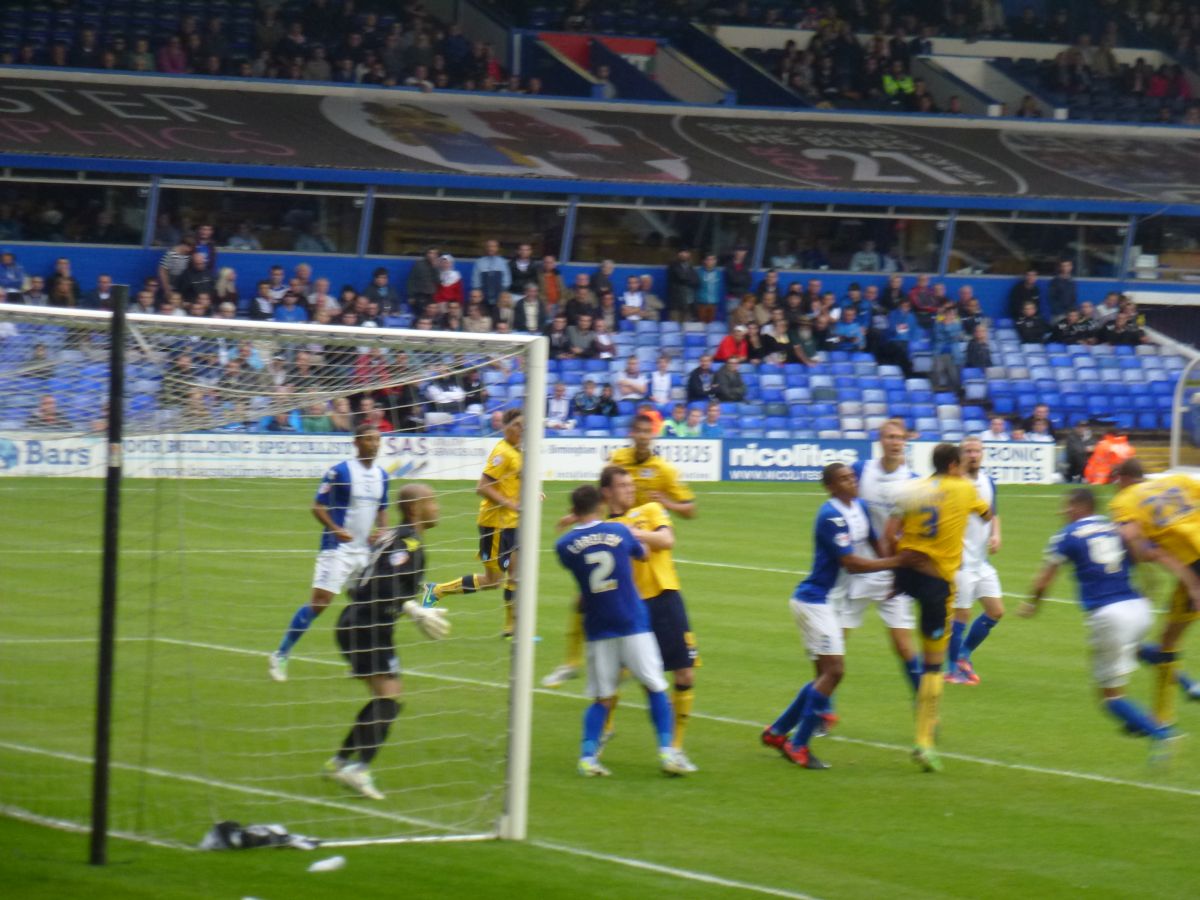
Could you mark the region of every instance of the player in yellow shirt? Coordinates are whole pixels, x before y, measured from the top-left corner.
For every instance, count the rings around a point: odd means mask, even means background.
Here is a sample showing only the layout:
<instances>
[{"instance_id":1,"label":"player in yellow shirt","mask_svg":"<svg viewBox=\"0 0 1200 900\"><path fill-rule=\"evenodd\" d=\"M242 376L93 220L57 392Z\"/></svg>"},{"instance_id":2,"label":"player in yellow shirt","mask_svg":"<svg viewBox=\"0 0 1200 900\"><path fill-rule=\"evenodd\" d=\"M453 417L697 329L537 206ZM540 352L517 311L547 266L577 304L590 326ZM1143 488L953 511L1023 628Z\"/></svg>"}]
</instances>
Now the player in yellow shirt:
<instances>
[{"instance_id":1,"label":"player in yellow shirt","mask_svg":"<svg viewBox=\"0 0 1200 900\"><path fill-rule=\"evenodd\" d=\"M484 571L481 575L470 574L442 584L426 583L423 604L429 607L446 595L492 589L504 582L504 637L511 637L514 623L513 608L521 482L523 419L520 409L508 409L503 416L503 439L495 445L489 456L476 487L476 492L481 498L477 522L480 537L478 557L484 564Z\"/></svg>"},{"instance_id":2,"label":"player in yellow shirt","mask_svg":"<svg viewBox=\"0 0 1200 900\"><path fill-rule=\"evenodd\" d=\"M680 584L672 556L675 539L670 517L662 503L655 500L635 506L636 491L633 479L624 468L609 464L600 475L600 490L609 511L609 517L625 524L649 551L644 560L633 562L635 584L648 609L652 629L658 643L665 671L673 673L674 683L672 702L674 713L674 730L672 746L677 752L677 760L689 773L699 770L683 753L683 742L694 699L694 670L698 662L696 644L680 591Z\"/></svg>"},{"instance_id":3,"label":"player in yellow shirt","mask_svg":"<svg viewBox=\"0 0 1200 900\"><path fill-rule=\"evenodd\" d=\"M914 760L927 771L939 771L942 767L933 742L943 684L942 670L947 648L957 572L961 564L965 533L971 513L986 521L992 517L991 507L979 497L974 484L961 476L961 450L955 445L944 443L937 445L932 453L933 476L915 482L901 493L887 528L885 552L894 545L902 563L895 571L895 590L912 598L919 611L924 653L924 668L918 690Z\"/></svg>"},{"instance_id":4,"label":"player in yellow shirt","mask_svg":"<svg viewBox=\"0 0 1200 900\"><path fill-rule=\"evenodd\" d=\"M648 416L640 414L634 416L631 425L632 446L616 449L611 455L609 462L627 471L633 479L635 490L634 506L652 502L660 503L666 511L687 519L693 518L696 511L695 495L679 477L678 471L672 463L654 454L655 422ZM582 614L573 607L568 629L564 662L542 680L545 687L558 687L579 674L583 658Z\"/></svg>"},{"instance_id":5,"label":"player in yellow shirt","mask_svg":"<svg viewBox=\"0 0 1200 900\"><path fill-rule=\"evenodd\" d=\"M1200 481L1178 474L1147 480L1141 463L1135 457L1122 463L1114 470L1118 491L1110 503L1111 518L1118 526L1135 559L1157 561L1178 577L1159 646L1142 647L1141 658L1155 665L1156 673L1152 712L1163 726L1175 723L1175 694L1173 686L1177 680L1190 696L1200 699L1200 689L1178 669L1179 649L1184 633L1200 615L1191 597L1200 574Z\"/></svg>"}]
</instances>

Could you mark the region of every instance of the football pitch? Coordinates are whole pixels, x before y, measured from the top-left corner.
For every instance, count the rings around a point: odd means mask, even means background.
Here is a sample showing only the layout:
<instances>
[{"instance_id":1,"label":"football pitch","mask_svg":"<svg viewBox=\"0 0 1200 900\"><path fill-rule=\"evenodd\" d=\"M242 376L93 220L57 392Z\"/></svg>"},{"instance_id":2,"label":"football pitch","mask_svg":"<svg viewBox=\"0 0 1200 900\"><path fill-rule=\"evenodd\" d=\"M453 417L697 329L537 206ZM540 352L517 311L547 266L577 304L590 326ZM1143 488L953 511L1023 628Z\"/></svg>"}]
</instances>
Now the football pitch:
<instances>
[{"instance_id":1,"label":"football pitch","mask_svg":"<svg viewBox=\"0 0 1200 900\"><path fill-rule=\"evenodd\" d=\"M0 816L0 868L14 897L180 897L462 896L934 898L1196 896L1190 845L1200 813L1200 757L1185 739L1169 770L1149 768L1145 742L1119 735L1115 721L1099 712L1088 674L1082 617L1065 571L1035 620L1013 615L1059 520L1060 487L1000 487L1004 545L996 558L1010 612L975 655L979 686L947 685L940 729L945 772L924 775L907 759L912 737L911 693L874 615L849 641L836 733L814 745L830 771L799 770L757 742L759 733L812 675L785 601L812 557L812 519L824 495L818 485L698 484L699 516L677 524L676 558L702 659L686 748L702 771L685 779L665 779L656 769L650 726L635 690L626 689L605 759L613 778L585 780L575 774L583 684L535 692L530 838L526 843L415 843L300 852L201 853L114 838L107 869L86 866L84 836ZM319 837L403 832L413 819L465 833L488 825L500 807L507 671L498 593L446 598L456 635L442 644L420 642L411 626L399 623L408 703L379 759L383 803L359 800L317 777L366 695L340 668L331 638L336 608L317 621L297 649L288 684L269 682L265 659L308 590L318 528L308 512L314 486L306 481L126 482L114 739L114 828L193 846L216 819L279 823ZM78 479L5 479L0 482L0 805L23 806L46 818L85 821L89 791L101 482ZM547 549L571 485L549 484L545 506L535 674L539 678L560 662L571 590ZM443 523L429 534L430 576L442 581L472 570L475 499L467 482L442 482ZM334 852L347 856L345 869L306 875L307 865ZM1147 592L1160 602L1170 585L1156 573L1141 573ZM1180 728L1194 731L1200 708L1180 698ZM1130 694L1147 701L1150 679L1141 671Z\"/></svg>"}]
</instances>

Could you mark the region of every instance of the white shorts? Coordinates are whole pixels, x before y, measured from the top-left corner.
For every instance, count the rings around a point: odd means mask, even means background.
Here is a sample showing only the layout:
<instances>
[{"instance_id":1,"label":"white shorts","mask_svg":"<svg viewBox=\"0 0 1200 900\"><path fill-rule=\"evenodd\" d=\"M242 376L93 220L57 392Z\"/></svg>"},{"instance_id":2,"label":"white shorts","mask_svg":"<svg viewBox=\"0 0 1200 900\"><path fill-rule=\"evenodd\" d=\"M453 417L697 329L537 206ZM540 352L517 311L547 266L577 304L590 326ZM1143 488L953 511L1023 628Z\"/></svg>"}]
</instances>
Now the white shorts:
<instances>
[{"instance_id":1,"label":"white shorts","mask_svg":"<svg viewBox=\"0 0 1200 900\"><path fill-rule=\"evenodd\" d=\"M1152 607L1147 599L1139 598L1116 602L1100 608L1087 615L1085 621L1089 634L1088 641L1092 659L1093 678L1100 688L1116 688L1124 686L1138 667L1138 654L1139 645L1151 629L1153 622Z\"/></svg>"},{"instance_id":2,"label":"white shorts","mask_svg":"<svg viewBox=\"0 0 1200 900\"><path fill-rule=\"evenodd\" d=\"M657 641L652 631L633 635L589 641L586 646L587 664L587 693L593 700L615 696L617 692L622 668L628 669L635 679L651 692L665 691L668 686L663 674L663 664Z\"/></svg>"},{"instance_id":3,"label":"white shorts","mask_svg":"<svg viewBox=\"0 0 1200 900\"><path fill-rule=\"evenodd\" d=\"M326 591L336 596L342 592L361 572L369 561L370 551L366 548L338 548L322 550L318 553L312 584L312 588Z\"/></svg>"},{"instance_id":4,"label":"white shorts","mask_svg":"<svg viewBox=\"0 0 1200 900\"><path fill-rule=\"evenodd\" d=\"M801 633L804 644L810 659L816 659L820 656L844 656L844 638L837 614L833 606L827 603L823 604L808 603L791 598L790 607Z\"/></svg>"},{"instance_id":5,"label":"white shorts","mask_svg":"<svg viewBox=\"0 0 1200 900\"><path fill-rule=\"evenodd\" d=\"M842 629L854 629L862 626L866 609L872 604L877 604L879 616L888 629L913 629L915 625L910 598L905 595L890 596L892 589L892 577L889 572L858 576L852 576L847 594L834 599L832 593L829 598L835 609Z\"/></svg>"},{"instance_id":6,"label":"white shorts","mask_svg":"<svg viewBox=\"0 0 1200 900\"><path fill-rule=\"evenodd\" d=\"M977 568L971 569L960 569L956 577L956 595L954 603L954 609L970 609L976 601L985 598L1002 598L1002 591L997 572L994 566L986 562Z\"/></svg>"}]
</instances>

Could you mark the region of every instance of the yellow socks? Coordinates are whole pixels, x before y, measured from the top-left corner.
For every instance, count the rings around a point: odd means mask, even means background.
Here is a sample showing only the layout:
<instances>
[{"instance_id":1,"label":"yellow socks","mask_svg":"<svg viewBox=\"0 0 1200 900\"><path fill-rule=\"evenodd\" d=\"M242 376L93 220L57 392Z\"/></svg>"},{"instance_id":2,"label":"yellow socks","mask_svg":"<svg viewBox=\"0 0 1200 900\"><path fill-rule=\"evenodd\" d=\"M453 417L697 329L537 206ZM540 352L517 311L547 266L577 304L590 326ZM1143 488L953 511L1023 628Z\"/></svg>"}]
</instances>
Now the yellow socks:
<instances>
[{"instance_id":1,"label":"yellow socks","mask_svg":"<svg viewBox=\"0 0 1200 900\"><path fill-rule=\"evenodd\" d=\"M685 735L694 700L694 691L692 686L685 686L675 685L673 696L674 724L674 734L671 746L676 749L682 749Z\"/></svg>"},{"instance_id":2,"label":"yellow socks","mask_svg":"<svg viewBox=\"0 0 1200 900\"><path fill-rule=\"evenodd\" d=\"M940 671L936 672L927 671L922 675L917 695L916 728L916 746L923 748L932 748L934 744L934 736L938 721L939 710L943 687L943 675Z\"/></svg>"}]
</instances>

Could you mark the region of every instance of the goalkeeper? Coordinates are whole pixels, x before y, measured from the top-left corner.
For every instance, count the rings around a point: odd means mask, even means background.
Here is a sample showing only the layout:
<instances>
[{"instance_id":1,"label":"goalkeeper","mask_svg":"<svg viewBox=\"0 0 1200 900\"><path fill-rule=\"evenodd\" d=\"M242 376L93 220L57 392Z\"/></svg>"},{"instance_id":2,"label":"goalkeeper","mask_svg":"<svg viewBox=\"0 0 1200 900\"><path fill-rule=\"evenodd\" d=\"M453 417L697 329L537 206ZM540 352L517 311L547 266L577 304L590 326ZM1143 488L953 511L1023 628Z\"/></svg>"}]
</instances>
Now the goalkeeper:
<instances>
[{"instance_id":1,"label":"goalkeeper","mask_svg":"<svg viewBox=\"0 0 1200 900\"><path fill-rule=\"evenodd\" d=\"M358 581L350 590L351 602L343 609L334 636L353 676L365 682L372 698L359 712L338 753L324 765L326 776L369 799L382 800L384 795L376 788L369 768L400 711L401 683L399 661L394 644L393 628L396 618L407 614L428 639L441 639L450 632L443 609L424 609L418 601L425 568L424 532L437 524L439 509L435 494L426 484L408 483L400 491L397 504L402 523L372 548L370 559Z\"/></svg>"}]
</instances>

